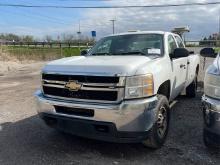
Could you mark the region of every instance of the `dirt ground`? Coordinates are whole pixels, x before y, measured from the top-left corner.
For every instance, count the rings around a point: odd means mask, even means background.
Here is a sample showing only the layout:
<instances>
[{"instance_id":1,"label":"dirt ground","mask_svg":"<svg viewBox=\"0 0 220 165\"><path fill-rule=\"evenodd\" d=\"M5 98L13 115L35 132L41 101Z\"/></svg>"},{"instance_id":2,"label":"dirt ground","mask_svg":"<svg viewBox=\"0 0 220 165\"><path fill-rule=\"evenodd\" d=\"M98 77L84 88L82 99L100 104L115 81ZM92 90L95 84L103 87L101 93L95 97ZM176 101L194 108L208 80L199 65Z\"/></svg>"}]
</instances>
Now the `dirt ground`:
<instances>
[{"instance_id":1,"label":"dirt ground","mask_svg":"<svg viewBox=\"0 0 220 165\"><path fill-rule=\"evenodd\" d=\"M203 90L200 87L196 98L190 99L183 96L177 98L177 102L172 109L172 114L169 134L165 145L160 149L156 150L152 150L144 147L140 144L122 144L110 143L86 139L60 133L46 126L38 117L36 113L33 94L36 89L40 87L40 70L44 63L32 63L0 75L0 164L3 165L23 164L21 165L38 164L65 164L69 165L82 164L97 164L104 165L111 164L115 165L122 164L152 165L169 164L220 164L220 151L209 151L204 145L202 139L202 128L203 122L201 108L201 98ZM200 82L203 78L203 71L201 71L199 77Z\"/></svg>"}]
</instances>

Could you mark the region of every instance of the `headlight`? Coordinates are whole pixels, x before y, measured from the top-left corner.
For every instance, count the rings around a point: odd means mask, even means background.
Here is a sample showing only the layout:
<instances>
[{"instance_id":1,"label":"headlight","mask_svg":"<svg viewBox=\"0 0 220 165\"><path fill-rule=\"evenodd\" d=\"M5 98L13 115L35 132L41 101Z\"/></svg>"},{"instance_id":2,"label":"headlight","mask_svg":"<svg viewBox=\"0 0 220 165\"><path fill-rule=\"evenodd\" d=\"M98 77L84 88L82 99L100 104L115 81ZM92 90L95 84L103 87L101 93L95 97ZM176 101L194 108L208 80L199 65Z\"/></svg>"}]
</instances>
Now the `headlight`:
<instances>
[{"instance_id":1,"label":"headlight","mask_svg":"<svg viewBox=\"0 0 220 165\"><path fill-rule=\"evenodd\" d=\"M213 65L211 65L208 69L207 73L213 75L219 75L220 73L219 72L218 65L217 67L214 63Z\"/></svg>"},{"instance_id":2,"label":"headlight","mask_svg":"<svg viewBox=\"0 0 220 165\"><path fill-rule=\"evenodd\" d=\"M152 74L146 74L148 75L139 76L127 77L126 80L125 97L127 99L135 98L139 98L143 97L152 96L154 93L153 78Z\"/></svg>"},{"instance_id":3,"label":"headlight","mask_svg":"<svg viewBox=\"0 0 220 165\"><path fill-rule=\"evenodd\" d=\"M206 95L214 98L220 99L220 75L217 75L211 74L208 72L207 74L206 72L204 83L204 91Z\"/></svg>"}]
</instances>

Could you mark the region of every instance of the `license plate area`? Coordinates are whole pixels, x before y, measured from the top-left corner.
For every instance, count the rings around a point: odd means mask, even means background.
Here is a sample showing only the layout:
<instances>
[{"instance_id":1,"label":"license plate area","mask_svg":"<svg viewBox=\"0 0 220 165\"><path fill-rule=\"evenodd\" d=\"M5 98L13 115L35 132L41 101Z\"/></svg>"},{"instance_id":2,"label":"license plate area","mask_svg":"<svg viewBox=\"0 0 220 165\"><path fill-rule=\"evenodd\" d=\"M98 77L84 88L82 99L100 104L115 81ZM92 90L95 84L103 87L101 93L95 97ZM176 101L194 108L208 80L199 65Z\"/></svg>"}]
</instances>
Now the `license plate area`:
<instances>
[{"instance_id":1,"label":"license plate area","mask_svg":"<svg viewBox=\"0 0 220 165\"><path fill-rule=\"evenodd\" d=\"M70 107L54 106L57 113L69 115L79 116L86 117L94 117L94 110L92 109L74 108Z\"/></svg>"}]
</instances>

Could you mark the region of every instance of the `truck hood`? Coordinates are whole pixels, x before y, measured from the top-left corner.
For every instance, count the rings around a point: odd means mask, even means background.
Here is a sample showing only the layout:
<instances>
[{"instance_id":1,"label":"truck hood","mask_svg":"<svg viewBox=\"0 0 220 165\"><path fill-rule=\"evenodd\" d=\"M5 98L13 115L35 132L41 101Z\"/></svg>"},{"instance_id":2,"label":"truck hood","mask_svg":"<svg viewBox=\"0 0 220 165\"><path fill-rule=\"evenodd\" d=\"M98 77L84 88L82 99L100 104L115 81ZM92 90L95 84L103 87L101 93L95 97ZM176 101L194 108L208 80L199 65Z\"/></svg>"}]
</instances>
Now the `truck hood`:
<instances>
[{"instance_id":1,"label":"truck hood","mask_svg":"<svg viewBox=\"0 0 220 165\"><path fill-rule=\"evenodd\" d=\"M55 73L60 74L58 73L66 74L70 74L95 75L105 75L114 76L118 75L123 76L128 76L135 75L136 71L142 66L145 65L152 60L152 58L144 56L77 56L73 57L65 58L62 59L53 61L49 63L43 68L43 72L46 73Z\"/></svg>"}]
</instances>

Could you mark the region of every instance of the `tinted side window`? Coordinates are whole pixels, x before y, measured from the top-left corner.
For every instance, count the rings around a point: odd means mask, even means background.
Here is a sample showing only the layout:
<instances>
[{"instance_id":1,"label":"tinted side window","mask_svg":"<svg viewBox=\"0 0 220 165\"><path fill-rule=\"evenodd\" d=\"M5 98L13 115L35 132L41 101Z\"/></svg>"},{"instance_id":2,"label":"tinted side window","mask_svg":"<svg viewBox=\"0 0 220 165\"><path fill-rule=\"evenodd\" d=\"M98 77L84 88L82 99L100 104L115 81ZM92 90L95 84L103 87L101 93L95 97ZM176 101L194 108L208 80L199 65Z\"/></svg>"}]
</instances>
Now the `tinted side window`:
<instances>
[{"instance_id":1,"label":"tinted side window","mask_svg":"<svg viewBox=\"0 0 220 165\"><path fill-rule=\"evenodd\" d=\"M175 36L175 38L179 47L182 48L184 48L184 45L181 39L179 38L181 37Z\"/></svg>"},{"instance_id":2,"label":"tinted side window","mask_svg":"<svg viewBox=\"0 0 220 165\"><path fill-rule=\"evenodd\" d=\"M169 35L168 38L168 46L169 54L173 54L175 48L176 50L177 47L176 42L175 41L173 37L174 36Z\"/></svg>"}]
</instances>

